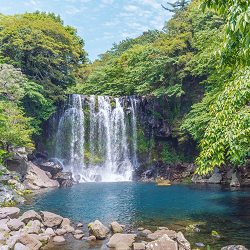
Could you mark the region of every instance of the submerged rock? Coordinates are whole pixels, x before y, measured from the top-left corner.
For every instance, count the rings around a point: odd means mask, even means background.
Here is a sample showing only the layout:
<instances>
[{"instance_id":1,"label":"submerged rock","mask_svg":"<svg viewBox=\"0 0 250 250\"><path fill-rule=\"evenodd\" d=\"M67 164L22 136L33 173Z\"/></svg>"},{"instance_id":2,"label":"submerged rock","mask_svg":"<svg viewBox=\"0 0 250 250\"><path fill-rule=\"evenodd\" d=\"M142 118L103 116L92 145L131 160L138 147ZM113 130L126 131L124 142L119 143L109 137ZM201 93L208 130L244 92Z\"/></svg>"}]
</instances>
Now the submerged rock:
<instances>
[{"instance_id":1,"label":"submerged rock","mask_svg":"<svg viewBox=\"0 0 250 250\"><path fill-rule=\"evenodd\" d=\"M228 245L230 246L226 246L222 248L220 249L222 250L247 250L247 248L245 246L241 245Z\"/></svg>"}]
</instances>

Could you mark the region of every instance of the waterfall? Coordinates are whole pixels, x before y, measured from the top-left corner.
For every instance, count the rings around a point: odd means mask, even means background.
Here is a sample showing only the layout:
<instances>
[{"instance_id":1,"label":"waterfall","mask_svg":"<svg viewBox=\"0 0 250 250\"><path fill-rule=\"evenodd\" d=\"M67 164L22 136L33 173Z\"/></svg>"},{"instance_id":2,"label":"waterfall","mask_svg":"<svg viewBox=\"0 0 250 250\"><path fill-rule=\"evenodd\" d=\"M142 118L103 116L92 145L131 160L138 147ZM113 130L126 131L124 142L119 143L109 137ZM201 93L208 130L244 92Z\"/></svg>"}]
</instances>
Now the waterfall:
<instances>
[{"instance_id":1,"label":"waterfall","mask_svg":"<svg viewBox=\"0 0 250 250\"><path fill-rule=\"evenodd\" d=\"M107 182L124 181L128 181L132 179L132 175L133 167L138 164L136 153L137 147L136 119L137 111L137 103L135 97L129 97L131 113L130 119L125 113L125 105L122 98L112 98L105 96L97 96L92 95L88 97L76 94L70 95L68 99L63 105L63 109L59 116L58 128L56 135L56 148L54 157L63 162L64 171L68 171L72 172L74 179L80 182L89 181L102 181ZM128 136L132 136L132 141L129 145Z\"/></svg>"},{"instance_id":2,"label":"waterfall","mask_svg":"<svg viewBox=\"0 0 250 250\"><path fill-rule=\"evenodd\" d=\"M65 171L69 171L75 176L81 174L84 167L84 113L83 113L81 96L74 94L69 96L68 102L65 103L65 108L67 107L64 112L59 121L58 130L56 138L56 158L64 160L62 160L64 167Z\"/></svg>"},{"instance_id":3,"label":"waterfall","mask_svg":"<svg viewBox=\"0 0 250 250\"><path fill-rule=\"evenodd\" d=\"M133 150L132 148L133 154L132 158L133 164L133 165L137 166L138 164L137 153L136 155L137 147L137 119L136 121L137 113L137 98L136 100L135 96L130 96L131 105L132 121L132 126L133 144Z\"/></svg>"}]
</instances>

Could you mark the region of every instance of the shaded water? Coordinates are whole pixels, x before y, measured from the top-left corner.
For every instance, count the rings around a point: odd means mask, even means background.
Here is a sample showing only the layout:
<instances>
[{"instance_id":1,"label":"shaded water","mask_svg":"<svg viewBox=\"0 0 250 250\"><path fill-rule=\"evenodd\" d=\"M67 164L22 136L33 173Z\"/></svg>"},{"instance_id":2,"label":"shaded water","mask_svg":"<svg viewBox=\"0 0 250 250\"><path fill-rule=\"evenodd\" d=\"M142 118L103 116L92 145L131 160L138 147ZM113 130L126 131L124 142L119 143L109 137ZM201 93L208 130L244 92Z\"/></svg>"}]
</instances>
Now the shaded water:
<instances>
[{"instance_id":1,"label":"shaded water","mask_svg":"<svg viewBox=\"0 0 250 250\"><path fill-rule=\"evenodd\" d=\"M64 217L68 217L75 223L81 222L85 225L84 230L87 230L87 224L97 219L108 226L111 222L115 220L122 224L126 224L135 229L142 226L154 230L159 226L167 226L171 229L178 231L182 231L191 243L193 249L195 243L200 242L210 246L210 249L219 249L223 246L241 244L250 247L250 188L234 188L224 187L220 185L198 185L194 184L186 185L157 186L153 183L119 182L121 183L82 183L66 189L58 189L42 190L37 192L33 195L27 196L27 203L19 208L23 211L30 209L38 211L45 210L59 214ZM91 245L83 241L72 241L60 249L106 249L104 242L98 242L97 244ZM186 232L185 226L198 222L201 232L197 233L193 232ZM220 239L216 239L210 236L212 230L216 231L223 237Z\"/></svg>"}]
</instances>

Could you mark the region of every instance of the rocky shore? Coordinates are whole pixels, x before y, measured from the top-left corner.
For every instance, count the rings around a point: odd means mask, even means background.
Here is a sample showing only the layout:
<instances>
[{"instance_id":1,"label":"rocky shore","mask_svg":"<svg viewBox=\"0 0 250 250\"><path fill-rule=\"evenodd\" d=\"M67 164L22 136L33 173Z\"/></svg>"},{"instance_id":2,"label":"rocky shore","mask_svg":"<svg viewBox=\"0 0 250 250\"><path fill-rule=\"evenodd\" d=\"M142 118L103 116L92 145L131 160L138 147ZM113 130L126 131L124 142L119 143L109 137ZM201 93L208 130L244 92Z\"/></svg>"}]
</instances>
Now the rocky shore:
<instances>
[{"instance_id":1,"label":"rocky shore","mask_svg":"<svg viewBox=\"0 0 250 250\"><path fill-rule=\"evenodd\" d=\"M88 226L79 223L73 228L69 219L53 213L45 211L40 211L40 214L32 210L26 211L20 217L20 209L16 207L6 207L0 209L0 250L37 250L42 248L46 245L47 249L52 249L56 246L61 246L64 250L63 246L67 243L67 236L72 235L76 241L84 241L88 243L90 248L94 242L99 242L100 249L131 250L129 249L140 250L191 250L190 244L185 238L181 231L177 232L170 230L166 227L159 227L155 232L142 228L132 229L124 225L121 225L114 221L108 227L102 224L99 220L89 223ZM225 246L221 250L248 250L243 246ZM196 243L197 246L202 247L202 243ZM85 232L83 228L86 228Z\"/></svg>"}]
</instances>

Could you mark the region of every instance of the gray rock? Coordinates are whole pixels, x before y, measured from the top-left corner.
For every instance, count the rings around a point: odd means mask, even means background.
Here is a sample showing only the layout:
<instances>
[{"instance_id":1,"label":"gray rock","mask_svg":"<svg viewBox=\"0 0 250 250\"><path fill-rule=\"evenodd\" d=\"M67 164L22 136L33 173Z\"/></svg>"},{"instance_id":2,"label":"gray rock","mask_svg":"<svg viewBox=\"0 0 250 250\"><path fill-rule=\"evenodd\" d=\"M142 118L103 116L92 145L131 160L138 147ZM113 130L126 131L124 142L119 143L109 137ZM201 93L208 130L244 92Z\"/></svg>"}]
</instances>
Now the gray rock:
<instances>
[{"instance_id":1,"label":"gray rock","mask_svg":"<svg viewBox=\"0 0 250 250\"><path fill-rule=\"evenodd\" d=\"M47 178L52 179L52 176L50 172L46 171L45 170L45 174L49 177Z\"/></svg>"},{"instance_id":2,"label":"gray rock","mask_svg":"<svg viewBox=\"0 0 250 250\"><path fill-rule=\"evenodd\" d=\"M11 171L15 171L22 176L22 177L26 175L29 170L29 166L27 156L22 154L16 153L15 154L11 156L11 160L7 160L7 169Z\"/></svg>"},{"instance_id":3,"label":"gray rock","mask_svg":"<svg viewBox=\"0 0 250 250\"><path fill-rule=\"evenodd\" d=\"M230 246L226 246L222 248L220 249L222 250L247 250L247 248L245 246L241 245L228 245Z\"/></svg>"},{"instance_id":4,"label":"gray rock","mask_svg":"<svg viewBox=\"0 0 250 250\"><path fill-rule=\"evenodd\" d=\"M133 249L136 250L145 250L146 247L144 243L133 243Z\"/></svg>"},{"instance_id":5,"label":"gray rock","mask_svg":"<svg viewBox=\"0 0 250 250\"><path fill-rule=\"evenodd\" d=\"M142 227L137 229L139 231L143 231L145 229Z\"/></svg>"},{"instance_id":6,"label":"gray rock","mask_svg":"<svg viewBox=\"0 0 250 250\"><path fill-rule=\"evenodd\" d=\"M56 232L55 233L60 236L65 234L68 232L64 229L58 229L54 231Z\"/></svg>"},{"instance_id":7,"label":"gray rock","mask_svg":"<svg viewBox=\"0 0 250 250\"><path fill-rule=\"evenodd\" d=\"M7 224L8 228L13 231L16 231L24 227L25 224L18 219L13 219L7 222Z\"/></svg>"},{"instance_id":8,"label":"gray rock","mask_svg":"<svg viewBox=\"0 0 250 250\"><path fill-rule=\"evenodd\" d=\"M10 230L7 225L7 221L8 223L9 219L3 219L1 220L0 221L0 233L3 234L11 232L10 231Z\"/></svg>"},{"instance_id":9,"label":"gray rock","mask_svg":"<svg viewBox=\"0 0 250 250\"><path fill-rule=\"evenodd\" d=\"M68 187L73 186L74 182L74 181L72 177L72 173L70 172L59 172L61 173L57 173L53 178L53 179L58 181L61 187Z\"/></svg>"},{"instance_id":10,"label":"gray rock","mask_svg":"<svg viewBox=\"0 0 250 250\"><path fill-rule=\"evenodd\" d=\"M32 250L30 248L20 243L16 243L14 247L14 250Z\"/></svg>"},{"instance_id":11,"label":"gray rock","mask_svg":"<svg viewBox=\"0 0 250 250\"><path fill-rule=\"evenodd\" d=\"M36 212L33 210L29 210L25 212L24 212L22 216L18 219L21 221L25 223L29 222L31 220L37 220L42 221L42 219L40 215Z\"/></svg>"},{"instance_id":12,"label":"gray rock","mask_svg":"<svg viewBox=\"0 0 250 250\"><path fill-rule=\"evenodd\" d=\"M48 162L40 164L40 168L43 170L51 173L52 177L55 176L55 175L63 170L63 167L62 167L58 165L53 162Z\"/></svg>"},{"instance_id":13,"label":"gray rock","mask_svg":"<svg viewBox=\"0 0 250 250\"><path fill-rule=\"evenodd\" d=\"M119 233L123 232L123 230L121 226L115 221L111 223L109 227L110 227L111 231L113 231L115 233Z\"/></svg>"},{"instance_id":14,"label":"gray rock","mask_svg":"<svg viewBox=\"0 0 250 250\"><path fill-rule=\"evenodd\" d=\"M55 227L60 225L63 220L63 217L60 216L53 213L48 212L44 211L39 212L41 213L42 223L43 221L44 226L49 227Z\"/></svg>"},{"instance_id":15,"label":"gray rock","mask_svg":"<svg viewBox=\"0 0 250 250\"><path fill-rule=\"evenodd\" d=\"M51 228L47 228L44 233L44 234L52 236L55 234L53 229Z\"/></svg>"},{"instance_id":16,"label":"gray rock","mask_svg":"<svg viewBox=\"0 0 250 250\"><path fill-rule=\"evenodd\" d=\"M142 236L145 237L150 234L152 234L152 232L150 230L146 229L140 232L141 237Z\"/></svg>"},{"instance_id":17,"label":"gray rock","mask_svg":"<svg viewBox=\"0 0 250 250\"><path fill-rule=\"evenodd\" d=\"M63 220L61 224L61 228L62 227L66 225L70 225L70 220L67 218L63 218Z\"/></svg>"},{"instance_id":18,"label":"gray rock","mask_svg":"<svg viewBox=\"0 0 250 250\"><path fill-rule=\"evenodd\" d=\"M115 250L130 250L131 248L124 242L120 242L116 245Z\"/></svg>"},{"instance_id":19,"label":"gray rock","mask_svg":"<svg viewBox=\"0 0 250 250\"><path fill-rule=\"evenodd\" d=\"M81 230L76 230L75 229L74 234L83 234L83 231Z\"/></svg>"},{"instance_id":20,"label":"gray rock","mask_svg":"<svg viewBox=\"0 0 250 250\"><path fill-rule=\"evenodd\" d=\"M190 176L191 173L189 172L184 172L182 175L183 178L187 178L186 177Z\"/></svg>"},{"instance_id":21,"label":"gray rock","mask_svg":"<svg viewBox=\"0 0 250 250\"><path fill-rule=\"evenodd\" d=\"M28 234L39 234L41 231L41 222L39 220L36 220L28 222L27 227L28 230L27 231Z\"/></svg>"},{"instance_id":22,"label":"gray rock","mask_svg":"<svg viewBox=\"0 0 250 250\"><path fill-rule=\"evenodd\" d=\"M29 234L29 235L38 240L42 243L44 244L48 243L48 242L50 238L50 236L46 235L41 235L33 234Z\"/></svg>"},{"instance_id":23,"label":"gray rock","mask_svg":"<svg viewBox=\"0 0 250 250\"><path fill-rule=\"evenodd\" d=\"M34 238L28 234L26 233L21 233L18 239L18 243L19 242L33 250L37 250L41 248L42 244L40 241Z\"/></svg>"},{"instance_id":24,"label":"gray rock","mask_svg":"<svg viewBox=\"0 0 250 250\"><path fill-rule=\"evenodd\" d=\"M165 234L160 238L147 244L146 249L149 250L178 250L178 247L177 242L176 242L172 240Z\"/></svg>"},{"instance_id":25,"label":"gray rock","mask_svg":"<svg viewBox=\"0 0 250 250\"><path fill-rule=\"evenodd\" d=\"M45 172L33 164L34 163L29 162L29 170L26 176L25 177L25 182L29 183L29 184L43 188L54 187L58 187L59 185L57 181L55 180L49 179Z\"/></svg>"},{"instance_id":26,"label":"gray rock","mask_svg":"<svg viewBox=\"0 0 250 250\"><path fill-rule=\"evenodd\" d=\"M20 211L20 209L16 207L3 207L5 208L0 208L0 215L8 216L12 219L17 218Z\"/></svg>"},{"instance_id":27,"label":"gray rock","mask_svg":"<svg viewBox=\"0 0 250 250\"><path fill-rule=\"evenodd\" d=\"M235 170L234 169L230 169L227 173L226 176L227 180L231 180L232 179L232 175Z\"/></svg>"},{"instance_id":28,"label":"gray rock","mask_svg":"<svg viewBox=\"0 0 250 250\"><path fill-rule=\"evenodd\" d=\"M217 172L216 172L211 176L213 177L210 177L207 181L207 183L220 184L220 183L222 179L222 174Z\"/></svg>"},{"instance_id":29,"label":"gray rock","mask_svg":"<svg viewBox=\"0 0 250 250\"><path fill-rule=\"evenodd\" d=\"M202 243L195 243L196 246L200 247L204 247L206 246Z\"/></svg>"},{"instance_id":30,"label":"gray rock","mask_svg":"<svg viewBox=\"0 0 250 250\"><path fill-rule=\"evenodd\" d=\"M78 227L82 227L85 226L81 223L78 223L77 226Z\"/></svg>"},{"instance_id":31,"label":"gray rock","mask_svg":"<svg viewBox=\"0 0 250 250\"><path fill-rule=\"evenodd\" d=\"M87 239L88 242L91 242L96 241L96 237L94 236L89 236Z\"/></svg>"},{"instance_id":32,"label":"gray rock","mask_svg":"<svg viewBox=\"0 0 250 250\"><path fill-rule=\"evenodd\" d=\"M83 234L75 234L74 237L79 240L83 238L85 235Z\"/></svg>"},{"instance_id":33,"label":"gray rock","mask_svg":"<svg viewBox=\"0 0 250 250\"><path fill-rule=\"evenodd\" d=\"M97 239L104 239L106 238L109 231L109 229L105 226L98 220L97 219L94 223L93 222L89 228L89 233L90 235L94 235Z\"/></svg>"},{"instance_id":34,"label":"gray rock","mask_svg":"<svg viewBox=\"0 0 250 250\"><path fill-rule=\"evenodd\" d=\"M131 247L135 240L135 238L138 236L135 234L125 234L117 233L112 236L107 244L107 246L111 248L115 248L118 243L121 242L125 243L128 247Z\"/></svg>"},{"instance_id":35,"label":"gray rock","mask_svg":"<svg viewBox=\"0 0 250 250\"><path fill-rule=\"evenodd\" d=\"M241 186L242 184L242 180L240 176L237 172L236 172L232 174L232 179L230 185L230 186L237 187Z\"/></svg>"},{"instance_id":36,"label":"gray rock","mask_svg":"<svg viewBox=\"0 0 250 250\"><path fill-rule=\"evenodd\" d=\"M67 241L61 236L56 236L53 238L53 242L61 243Z\"/></svg>"},{"instance_id":37,"label":"gray rock","mask_svg":"<svg viewBox=\"0 0 250 250\"><path fill-rule=\"evenodd\" d=\"M0 246L0 250L10 250L9 246L7 245L2 245L4 246Z\"/></svg>"},{"instance_id":38,"label":"gray rock","mask_svg":"<svg viewBox=\"0 0 250 250\"><path fill-rule=\"evenodd\" d=\"M63 225L65 226L61 227L69 233L73 233L75 231L73 227L69 225Z\"/></svg>"},{"instance_id":39,"label":"gray rock","mask_svg":"<svg viewBox=\"0 0 250 250\"><path fill-rule=\"evenodd\" d=\"M154 241L160 238L165 234L171 239L175 239L176 238L176 234L175 231L169 230L158 230L156 231L152 234L147 235L147 237L149 240L153 240Z\"/></svg>"},{"instance_id":40,"label":"gray rock","mask_svg":"<svg viewBox=\"0 0 250 250\"><path fill-rule=\"evenodd\" d=\"M183 232L178 232L176 235L177 243L178 241L179 247L180 245L182 249L187 250L191 250L191 247L189 242L187 241L182 233Z\"/></svg>"}]
</instances>

